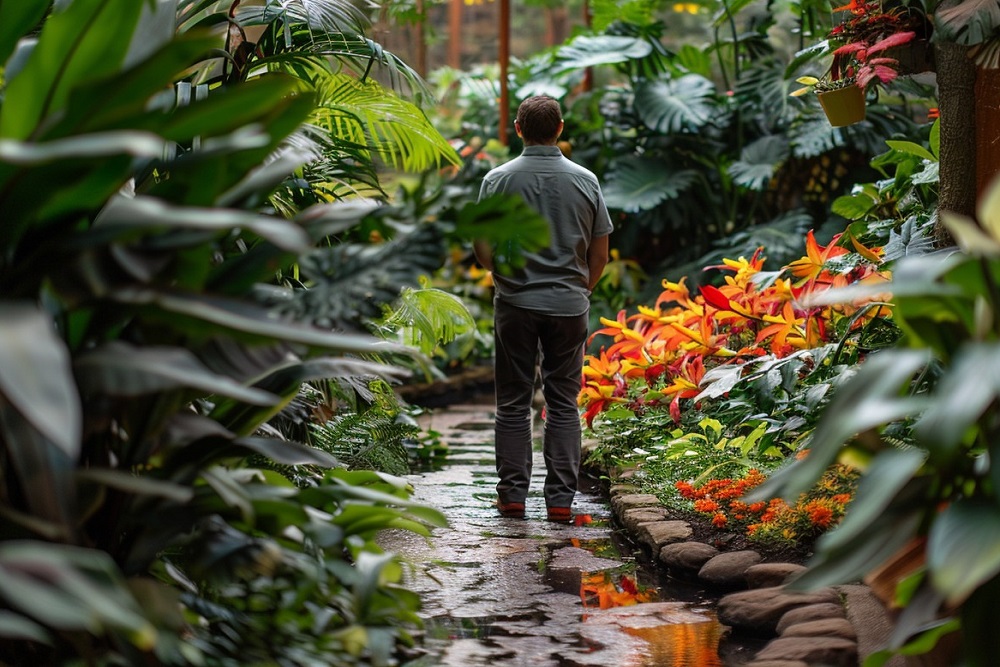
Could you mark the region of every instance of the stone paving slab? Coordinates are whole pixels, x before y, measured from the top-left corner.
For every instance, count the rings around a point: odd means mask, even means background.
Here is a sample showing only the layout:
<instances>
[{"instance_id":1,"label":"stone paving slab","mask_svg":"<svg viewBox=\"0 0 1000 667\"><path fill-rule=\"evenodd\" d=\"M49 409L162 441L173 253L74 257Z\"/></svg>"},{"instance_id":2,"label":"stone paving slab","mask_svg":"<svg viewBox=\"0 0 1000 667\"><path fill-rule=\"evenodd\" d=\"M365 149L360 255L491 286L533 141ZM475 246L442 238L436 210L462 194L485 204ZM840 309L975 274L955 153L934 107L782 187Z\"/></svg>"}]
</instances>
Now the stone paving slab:
<instances>
[{"instance_id":1,"label":"stone paving slab","mask_svg":"<svg viewBox=\"0 0 1000 667\"><path fill-rule=\"evenodd\" d=\"M430 539L401 531L388 531L380 537L380 544L409 561L405 584L421 595L425 622L424 645L428 655L412 663L413 667L431 666L523 665L527 666L622 665L641 667L670 664L686 667L728 667L749 661L717 658L723 630L709 605L685 602L660 602L654 594L651 602L602 609L594 606L600 597L585 589L595 578L604 582L606 597L627 599L623 575L636 570L631 554L621 555L614 547L610 508L598 488L582 488L574 504L574 513L591 517L591 524L567 525L546 522L542 486L544 466L540 452L536 452L531 490L526 505L526 520L501 518L494 509L495 477L491 405L457 405L421 416L421 427L437 431L451 450L444 469L410 475L415 500L435 507L447 515L449 527L434 530ZM644 586L656 587L654 575L640 571Z\"/></svg>"}]
</instances>

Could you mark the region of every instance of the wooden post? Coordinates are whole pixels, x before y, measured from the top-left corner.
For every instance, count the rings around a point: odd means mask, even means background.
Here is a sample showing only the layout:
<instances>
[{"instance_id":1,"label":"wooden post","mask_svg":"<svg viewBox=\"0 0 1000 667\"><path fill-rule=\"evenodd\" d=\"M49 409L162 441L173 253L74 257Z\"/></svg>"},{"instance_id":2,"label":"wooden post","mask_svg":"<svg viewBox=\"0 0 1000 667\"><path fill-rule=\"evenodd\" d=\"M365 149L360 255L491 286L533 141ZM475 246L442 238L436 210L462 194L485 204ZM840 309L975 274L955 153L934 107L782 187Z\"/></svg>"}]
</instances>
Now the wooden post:
<instances>
[{"instance_id":1,"label":"wooden post","mask_svg":"<svg viewBox=\"0 0 1000 667\"><path fill-rule=\"evenodd\" d=\"M499 121L498 132L498 139L502 145L509 145L508 138L509 108L510 110L508 83L508 71L510 55L510 0L500 0L499 7L500 14L499 55L500 77Z\"/></svg>"},{"instance_id":2,"label":"wooden post","mask_svg":"<svg viewBox=\"0 0 1000 667\"><path fill-rule=\"evenodd\" d=\"M451 0L449 15L449 40L448 65L455 69L461 69L461 64L462 42L461 38L462 22L462 10L463 0Z\"/></svg>"},{"instance_id":3,"label":"wooden post","mask_svg":"<svg viewBox=\"0 0 1000 667\"><path fill-rule=\"evenodd\" d=\"M977 199L981 198L988 187L1000 174L1000 69L991 69L977 68L975 88L976 110L976 151Z\"/></svg>"},{"instance_id":4,"label":"wooden post","mask_svg":"<svg viewBox=\"0 0 1000 667\"><path fill-rule=\"evenodd\" d=\"M422 77L426 78L427 74L427 51L425 39L425 26L426 20L424 0L416 0L416 9L418 16L415 26L416 41L415 48L415 61L416 70Z\"/></svg>"}]
</instances>

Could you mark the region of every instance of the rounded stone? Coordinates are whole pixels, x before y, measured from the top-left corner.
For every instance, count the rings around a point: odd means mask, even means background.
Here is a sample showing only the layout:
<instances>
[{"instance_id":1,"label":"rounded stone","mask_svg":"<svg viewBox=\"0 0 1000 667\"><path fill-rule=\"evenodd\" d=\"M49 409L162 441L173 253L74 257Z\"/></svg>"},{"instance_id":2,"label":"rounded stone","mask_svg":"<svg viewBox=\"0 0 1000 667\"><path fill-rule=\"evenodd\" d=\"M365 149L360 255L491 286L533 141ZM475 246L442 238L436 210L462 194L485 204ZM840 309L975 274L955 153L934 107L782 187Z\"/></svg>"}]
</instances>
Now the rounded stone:
<instances>
[{"instance_id":1,"label":"rounded stone","mask_svg":"<svg viewBox=\"0 0 1000 667\"><path fill-rule=\"evenodd\" d=\"M748 568L760 562L763 558L758 552L750 550L741 550L730 552L723 552L707 561L698 572L698 578L703 581L714 586L728 588L746 587L746 579L745 574Z\"/></svg>"},{"instance_id":2,"label":"rounded stone","mask_svg":"<svg viewBox=\"0 0 1000 667\"><path fill-rule=\"evenodd\" d=\"M857 641L857 635L853 626L848 620L841 618L832 618L809 621L787 626L781 634L782 637L796 636L807 637L837 637Z\"/></svg>"},{"instance_id":3,"label":"rounded stone","mask_svg":"<svg viewBox=\"0 0 1000 667\"><path fill-rule=\"evenodd\" d=\"M641 524L638 528L638 536L640 540L650 546L655 552L663 546L669 544L683 541L691 537L693 533L691 526L686 521L672 520L670 521L659 521Z\"/></svg>"},{"instance_id":4,"label":"rounded stone","mask_svg":"<svg viewBox=\"0 0 1000 667\"><path fill-rule=\"evenodd\" d=\"M621 522L630 533L634 534L638 533L641 524L665 520L666 512L665 508L655 507L641 507L625 510L620 518Z\"/></svg>"},{"instance_id":5,"label":"rounded stone","mask_svg":"<svg viewBox=\"0 0 1000 667\"><path fill-rule=\"evenodd\" d=\"M781 587L772 587L735 592L724 596L718 601L717 612L719 620L725 625L753 632L774 634L779 621L789 610L808 605L827 603L840 603L840 599L836 591L830 588L825 588L809 592L790 592Z\"/></svg>"},{"instance_id":6,"label":"rounded stone","mask_svg":"<svg viewBox=\"0 0 1000 667\"><path fill-rule=\"evenodd\" d=\"M620 515L627 509L639 507L657 507L660 505L659 500L654 494L622 494L611 499L613 511Z\"/></svg>"},{"instance_id":7,"label":"rounded stone","mask_svg":"<svg viewBox=\"0 0 1000 667\"><path fill-rule=\"evenodd\" d=\"M747 586L751 588L761 588L778 586L788 583L793 578L799 575L807 569L804 565L790 563L760 563L747 568L745 573Z\"/></svg>"},{"instance_id":8,"label":"rounded stone","mask_svg":"<svg viewBox=\"0 0 1000 667\"><path fill-rule=\"evenodd\" d=\"M791 610L782 616L775 629L778 634L783 634L786 628L790 626L813 621L835 618L846 618L846 611L843 604L839 603L826 603L802 606Z\"/></svg>"},{"instance_id":9,"label":"rounded stone","mask_svg":"<svg viewBox=\"0 0 1000 667\"><path fill-rule=\"evenodd\" d=\"M858 660L857 645L854 641L838 637L787 637L782 636L768 643L756 656L757 660L772 660L803 661L810 665L819 664L831 667L856 667Z\"/></svg>"},{"instance_id":10,"label":"rounded stone","mask_svg":"<svg viewBox=\"0 0 1000 667\"><path fill-rule=\"evenodd\" d=\"M659 552L659 560L669 569L674 569L692 573L697 572L709 560L720 553L717 549L710 545L698 542L683 542L665 545Z\"/></svg>"}]
</instances>

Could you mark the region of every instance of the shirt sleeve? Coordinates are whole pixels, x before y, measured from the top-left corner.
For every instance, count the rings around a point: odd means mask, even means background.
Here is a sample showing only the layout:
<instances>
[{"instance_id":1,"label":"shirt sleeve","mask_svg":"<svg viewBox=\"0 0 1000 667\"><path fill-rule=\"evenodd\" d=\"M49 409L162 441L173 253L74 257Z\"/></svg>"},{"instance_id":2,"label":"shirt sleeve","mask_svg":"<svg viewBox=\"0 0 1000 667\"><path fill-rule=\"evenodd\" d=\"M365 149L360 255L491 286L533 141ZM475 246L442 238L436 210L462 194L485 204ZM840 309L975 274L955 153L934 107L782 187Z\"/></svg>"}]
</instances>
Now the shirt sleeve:
<instances>
[{"instance_id":1,"label":"shirt sleeve","mask_svg":"<svg viewBox=\"0 0 1000 667\"><path fill-rule=\"evenodd\" d=\"M601 190L598 183L596 190L596 196L597 198L594 224L592 230L592 236L595 238L610 235L613 230L613 225Z\"/></svg>"}]
</instances>

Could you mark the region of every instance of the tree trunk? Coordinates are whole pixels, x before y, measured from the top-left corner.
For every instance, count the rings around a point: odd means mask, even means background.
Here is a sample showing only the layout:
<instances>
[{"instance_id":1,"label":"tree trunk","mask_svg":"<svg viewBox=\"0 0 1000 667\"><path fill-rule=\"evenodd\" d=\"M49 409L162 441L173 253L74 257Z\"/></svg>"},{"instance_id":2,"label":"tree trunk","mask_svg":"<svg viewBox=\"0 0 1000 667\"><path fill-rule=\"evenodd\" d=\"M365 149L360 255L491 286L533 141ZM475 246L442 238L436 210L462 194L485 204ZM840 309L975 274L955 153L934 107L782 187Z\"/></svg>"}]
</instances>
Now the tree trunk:
<instances>
[{"instance_id":1,"label":"tree trunk","mask_svg":"<svg viewBox=\"0 0 1000 667\"><path fill-rule=\"evenodd\" d=\"M976 201L976 171L977 161L976 138L976 101L975 97L976 67L968 57L967 47L947 42L938 42L935 48L940 118L940 185L939 210L946 210L969 216L974 216ZM946 229L939 222L935 229L935 239L939 246L951 245L952 241ZM941 8L955 4L956 0L947 0Z\"/></svg>"}]
</instances>

